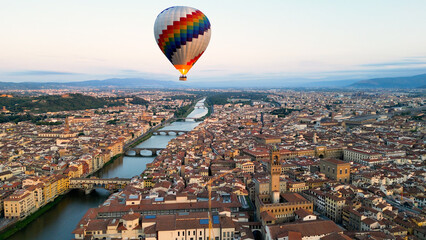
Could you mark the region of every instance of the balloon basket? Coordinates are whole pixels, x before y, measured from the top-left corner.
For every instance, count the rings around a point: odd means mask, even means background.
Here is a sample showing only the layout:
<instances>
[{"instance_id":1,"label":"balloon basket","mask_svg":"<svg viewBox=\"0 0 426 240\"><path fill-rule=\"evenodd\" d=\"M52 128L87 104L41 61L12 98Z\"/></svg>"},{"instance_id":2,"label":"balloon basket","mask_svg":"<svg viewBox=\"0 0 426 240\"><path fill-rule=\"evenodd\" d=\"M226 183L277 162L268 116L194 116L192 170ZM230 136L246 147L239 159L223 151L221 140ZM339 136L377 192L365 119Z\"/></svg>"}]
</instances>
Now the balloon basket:
<instances>
[{"instance_id":1,"label":"balloon basket","mask_svg":"<svg viewBox=\"0 0 426 240\"><path fill-rule=\"evenodd\" d=\"M186 81L187 80L187 76L183 75L182 74L179 78L180 81Z\"/></svg>"}]
</instances>

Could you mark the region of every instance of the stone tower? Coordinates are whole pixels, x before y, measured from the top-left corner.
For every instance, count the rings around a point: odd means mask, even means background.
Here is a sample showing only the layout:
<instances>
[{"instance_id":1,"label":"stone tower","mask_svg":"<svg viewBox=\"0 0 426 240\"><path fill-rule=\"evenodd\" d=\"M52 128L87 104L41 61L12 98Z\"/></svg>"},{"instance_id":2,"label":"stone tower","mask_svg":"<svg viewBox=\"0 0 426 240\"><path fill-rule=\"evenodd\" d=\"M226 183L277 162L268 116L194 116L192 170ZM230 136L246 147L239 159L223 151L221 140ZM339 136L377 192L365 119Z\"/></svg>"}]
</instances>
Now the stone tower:
<instances>
[{"instance_id":1,"label":"stone tower","mask_svg":"<svg viewBox=\"0 0 426 240\"><path fill-rule=\"evenodd\" d=\"M65 126L64 133L69 133L70 129L69 131L69 119L67 115L65 122Z\"/></svg>"},{"instance_id":2,"label":"stone tower","mask_svg":"<svg viewBox=\"0 0 426 240\"><path fill-rule=\"evenodd\" d=\"M279 151L276 146L274 146L270 154L270 190L271 198L273 203L277 203L279 202L280 188L280 180L281 168L280 155Z\"/></svg>"}]
</instances>

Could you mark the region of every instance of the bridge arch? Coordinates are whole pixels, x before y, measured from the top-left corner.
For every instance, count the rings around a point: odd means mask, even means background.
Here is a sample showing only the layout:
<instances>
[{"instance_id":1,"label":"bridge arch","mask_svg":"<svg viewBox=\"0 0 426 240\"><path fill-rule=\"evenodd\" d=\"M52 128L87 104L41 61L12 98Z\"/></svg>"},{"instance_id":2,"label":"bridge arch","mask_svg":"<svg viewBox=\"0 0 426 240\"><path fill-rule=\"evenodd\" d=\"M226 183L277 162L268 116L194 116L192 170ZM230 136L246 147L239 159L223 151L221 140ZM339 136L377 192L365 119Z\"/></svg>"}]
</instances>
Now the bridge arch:
<instances>
[{"instance_id":1,"label":"bridge arch","mask_svg":"<svg viewBox=\"0 0 426 240\"><path fill-rule=\"evenodd\" d=\"M86 191L86 193L90 193L93 189L97 188L101 188L109 190L118 190L123 189L126 185L130 183L131 179L123 178L102 179L92 178L71 178L70 181L69 188L72 189L81 189Z\"/></svg>"},{"instance_id":2,"label":"bridge arch","mask_svg":"<svg viewBox=\"0 0 426 240\"><path fill-rule=\"evenodd\" d=\"M124 154L125 156L132 157L147 157L156 156L165 148L129 148ZM150 151L151 153L151 155L147 155L142 153L142 151Z\"/></svg>"},{"instance_id":3,"label":"bridge arch","mask_svg":"<svg viewBox=\"0 0 426 240\"><path fill-rule=\"evenodd\" d=\"M170 133L174 133L174 135L179 135L184 134L188 132L187 130L163 130L161 129L156 131L152 134L155 135L170 135Z\"/></svg>"}]
</instances>

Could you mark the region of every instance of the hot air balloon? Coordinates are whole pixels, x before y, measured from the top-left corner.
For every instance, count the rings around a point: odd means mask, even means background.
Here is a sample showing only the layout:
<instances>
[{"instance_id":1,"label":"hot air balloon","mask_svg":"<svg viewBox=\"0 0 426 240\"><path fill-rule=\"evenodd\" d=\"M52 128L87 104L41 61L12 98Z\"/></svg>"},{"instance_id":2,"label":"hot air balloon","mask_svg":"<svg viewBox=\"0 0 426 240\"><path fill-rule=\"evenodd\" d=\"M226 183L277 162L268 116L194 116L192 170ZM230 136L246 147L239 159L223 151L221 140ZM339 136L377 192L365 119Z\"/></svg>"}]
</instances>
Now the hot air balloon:
<instances>
[{"instance_id":1,"label":"hot air balloon","mask_svg":"<svg viewBox=\"0 0 426 240\"><path fill-rule=\"evenodd\" d=\"M186 81L187 77L186 76L187 73L201 56L207 48L211 35L211 26L207 17L200 11L192 7L180 6L175 6L163 10L157 17L154 26L154 33L156 41L161 50L168 59L181 74L179 80Z\"/></svg>"}]
</instances>

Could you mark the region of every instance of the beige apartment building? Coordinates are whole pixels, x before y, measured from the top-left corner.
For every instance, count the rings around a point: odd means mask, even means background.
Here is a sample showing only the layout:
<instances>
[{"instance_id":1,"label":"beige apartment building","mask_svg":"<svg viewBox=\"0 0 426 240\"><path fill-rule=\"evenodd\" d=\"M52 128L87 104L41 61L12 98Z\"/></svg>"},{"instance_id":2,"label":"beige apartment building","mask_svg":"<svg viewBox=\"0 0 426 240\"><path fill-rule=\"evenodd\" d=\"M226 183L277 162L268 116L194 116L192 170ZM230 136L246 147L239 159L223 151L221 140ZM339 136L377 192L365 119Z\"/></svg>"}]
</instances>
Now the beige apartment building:
<instances>
[{"instance_id":1,"label":"beige apartment building","mask_svg":"<svg viewBox=\"0 0 426 240\"><path fill-rule=\"evenodd\" d=\"M255 166L253 162L249 161L245 162L237 162L236 164L236 168L241 168L244 173L254 173Z\"/></svg>"},{"instance_id":2,"label":"beige apartment building","mask_svg":"<svg viewBox=\"0 0 426 240\"><path fill-rule=\"evenodd\" d=\"M382 156L382 154L376 152L363 149L351 148L347 148L349 149L344 149L343 153L343 157L344 161L351 161L355 162L360 163L365 159L369 160L370 159L376 159Z\"/></svg>"},{"instance_id":3,"label":"beige apartment building","mask_svg":"<svg viewBox=\"0 0 426 240\"><path fill-rule=\"evenodd\" d=\"M309 185L308 187L305 182L288 182L287 187L287 191L290 192L301 192L305 190L309 189Z\"/></svg>"},{"instance_id":4,"label":"beige apartment building","mask_svg":"<svg viewBox=\"0 0 426 240\"><path fill-rule=\"evenodd\" d=\"M326 204L326 216L332 220L337 223L341 223L342 221L343 209L346 205L345 206L346 202L345 198L336 196L330 194L326 194L325 196Z\"/></svg>"},{"instance_id":5,"label":"beige apartment building","mask_svg":"<svg viewBox=\"0 0 426 240\"><path fill-rule=\"evenodd\" d=\"M4 200L4 210L5 218L16 218L20 219L24 218L36 210L36 207L34 199L33 192L28 191L24 189L21 189L16 191L11 195Z\"/></svg>"}]
</instances>

